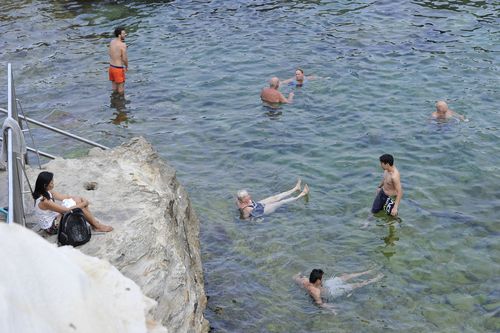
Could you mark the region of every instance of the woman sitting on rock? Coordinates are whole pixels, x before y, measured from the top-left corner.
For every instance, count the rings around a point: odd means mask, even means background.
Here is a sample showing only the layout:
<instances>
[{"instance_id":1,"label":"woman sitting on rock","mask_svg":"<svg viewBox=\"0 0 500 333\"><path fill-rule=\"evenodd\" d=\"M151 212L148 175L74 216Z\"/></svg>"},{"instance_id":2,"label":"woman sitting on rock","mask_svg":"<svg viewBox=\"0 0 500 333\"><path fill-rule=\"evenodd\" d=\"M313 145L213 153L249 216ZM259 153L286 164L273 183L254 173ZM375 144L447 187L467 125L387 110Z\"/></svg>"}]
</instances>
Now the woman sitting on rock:
<instances>
[{"instance_id":1,"label":"woman sitting on rock","mask_svg":"<svg viewBox=\"0 0 500 333\"><path fill-rule=\"evenodd\" d=\"M53 173L44 171L39 174L37 178L33 195L35 202L35 215L38 221L39 226L48 233L52 235L57 233L61 215L75 208L80 208L85 218L93 227L95 231L104 232L108 232L113 230L112 226L108 226L101 223L93 216L89 209L89 201L84 198L62 194L53 191L54 186ZM61 204L57 203L55 200L61 201Z\"/></svg>"}]
</instances>

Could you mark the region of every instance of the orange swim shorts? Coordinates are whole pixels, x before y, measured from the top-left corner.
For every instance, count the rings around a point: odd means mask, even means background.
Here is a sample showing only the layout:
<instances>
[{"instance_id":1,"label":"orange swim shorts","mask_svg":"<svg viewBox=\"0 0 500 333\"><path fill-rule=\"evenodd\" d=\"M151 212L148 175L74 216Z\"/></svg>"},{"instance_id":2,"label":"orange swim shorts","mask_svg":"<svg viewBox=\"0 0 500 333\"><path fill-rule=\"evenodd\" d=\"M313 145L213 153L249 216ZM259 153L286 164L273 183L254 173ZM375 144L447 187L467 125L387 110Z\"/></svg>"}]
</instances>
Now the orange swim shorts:
<instances>
[{"instance_id":1,"label":"orange swim shorts","mask_svg":"<svg viewBox=\"0 0 500 333\"><path fill-rule=\"evenodd\" d=\"M124 67L120 67L112 66L110 64L109 71L109 80L114 82L118 84L119 83L124 83L125 81L125 69Z\"/></svg>"}]
</instances>

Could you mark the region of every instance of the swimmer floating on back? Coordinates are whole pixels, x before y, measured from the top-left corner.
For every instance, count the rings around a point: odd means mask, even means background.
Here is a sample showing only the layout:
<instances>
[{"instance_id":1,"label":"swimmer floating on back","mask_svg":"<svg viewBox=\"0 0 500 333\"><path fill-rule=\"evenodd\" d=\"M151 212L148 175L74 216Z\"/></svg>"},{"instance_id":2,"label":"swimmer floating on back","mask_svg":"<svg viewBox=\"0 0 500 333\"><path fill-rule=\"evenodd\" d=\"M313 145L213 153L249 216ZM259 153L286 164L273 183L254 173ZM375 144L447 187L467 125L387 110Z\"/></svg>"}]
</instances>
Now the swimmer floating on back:
<instances>
[{"instance_id":1,"label":"swimmer floating on back","mask_svg":"<svg viewBox=\"0 0 500 333\"><path fill-rule=\"evenodd\" d=\"M298 196L294 197L289 197L294 193L301 190L301 181L299 178L295 187L290 190L264 199L257 202L253 201L249 193L245 190L238 191L237 196L237 205L239 209L241 218L243 219L247 219L251 217L260 217L266 214L270 214L271 213L284 204L295 201L305 196L309 193L309 188L307 184Z\"/></svg>"}]
</instances>

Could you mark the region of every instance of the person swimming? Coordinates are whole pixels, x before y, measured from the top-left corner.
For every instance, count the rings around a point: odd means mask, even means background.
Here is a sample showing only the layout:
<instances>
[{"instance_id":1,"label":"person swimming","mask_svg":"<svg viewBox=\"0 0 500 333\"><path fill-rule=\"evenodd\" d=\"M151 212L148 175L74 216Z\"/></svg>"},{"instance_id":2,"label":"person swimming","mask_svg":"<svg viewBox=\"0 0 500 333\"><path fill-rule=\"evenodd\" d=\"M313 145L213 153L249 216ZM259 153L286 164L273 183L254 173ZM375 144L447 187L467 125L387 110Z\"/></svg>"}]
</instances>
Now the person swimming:
<instances>
[{"instance_id":1,"label":"person swimming","mask_svg":"<svg viewBox=\"0 0 500 333\"><path fill-rule=\"evenodd\" d=\"M468 118L467 120L463 115L461 115L450 109L449 110L448 104L444 101L437 101L435 105L436 109L436 111L431 114L431 118L433 119L442 121L452 119L456 119L468 122Z\"/></svg>"},{"instance_id":2,"label":"person swimming","mask_svg":"<svg viewBox=\"0 0 500 333\"><path fill-rule=\"evenodd\" d=\"M263 215L272 213L278 208L283 205L297 200L309 194L309 188L307 184L298 196L294 197L289 197L295 192L301 190L301 180L298 178L297 184L290 190L255 202L251 197L247 190L240 190L237 194L237 201L236 203L240 212L240 217L243 219L247 219L253 217L262 217Z\"/></svg>"},{"instance_id":3,"label":"person swimming","mask_svg":"<svg viewBox=\"0 0 500 333\"><path fill-rule=\"evenodd\" d=\"M282 83L290 86L297 87L301 87L303 86L310 80L316 79L316 77L312 75L309 76L305 76L303 69L299 68L297 68L295 72L295 76L289 79L283 80Z\"/></svg>"},{"instance_id":4,"label":"person swimming","mask_svg":"<svg viewBox=\"0 0 500 333\"><path fill-rule=\"evenodd\" d=\"M293 278L299 285L306 289L317 305L329 310L336 315L336 311L332 303L326 303L327 296L334 298L347 294L358 288L362 287L380 280L385 276L381 273L371 279L352 284L346 283L349 280L371 272L374 270L369 270L357 273L343 274L338 277L333 277L326 280L323 284L323 277L324 273L322 269L313 269L308 278L298 273Z\"/></svg>"},{"instance_id":5,"label":"person swimming","mask_svg":"<svg viewBox=\"0 0 500 333\"><path fill-rule=\"evenodd\" d=\"M260 97L262 101L271 107L275 108L276 107L283 103L291 103L293 100L294 93L292 92L289 93L288 98L285 98L283 94L279 90L280 82L277 77L272 77L269 82L269 87L262 89Z\"/></svg>"}]
</instances>

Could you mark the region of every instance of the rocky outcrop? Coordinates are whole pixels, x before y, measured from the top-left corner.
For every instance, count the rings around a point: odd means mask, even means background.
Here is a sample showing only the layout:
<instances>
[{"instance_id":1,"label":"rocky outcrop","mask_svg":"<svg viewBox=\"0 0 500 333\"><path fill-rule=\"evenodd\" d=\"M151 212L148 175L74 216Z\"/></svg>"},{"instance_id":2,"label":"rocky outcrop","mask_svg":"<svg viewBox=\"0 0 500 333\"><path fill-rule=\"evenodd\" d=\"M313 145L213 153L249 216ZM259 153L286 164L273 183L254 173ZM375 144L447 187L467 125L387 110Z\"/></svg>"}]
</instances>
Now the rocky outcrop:
<instances>
[{"instance_id":1,"label":"rocky outcrop","mask_svg":"<svg viewBox=\"0 0 500 333\"><path fill-rule=\"evenodd\" d=\"M206 305L199 239L199 222L184 188L177 182L175 170L166 164L153 149L151 145L143 138L134 138L129 142L111 150L104 151L96 148L90 151L88 156L80 159L56 159L45 165L44 169L54 173L55 191L68 194L82 196L90 201L90 209L101 222L113 226L114 230L110 233L94 234L89 242L79 248L82 252L108 261L127 277L139 285L143 292L158 303L153 312L154 319L159 321L171 332L207 332L209 327L203 315ZM30 180L34 185L39 169L29 170Z\"/></svg>"}]
</instances>

